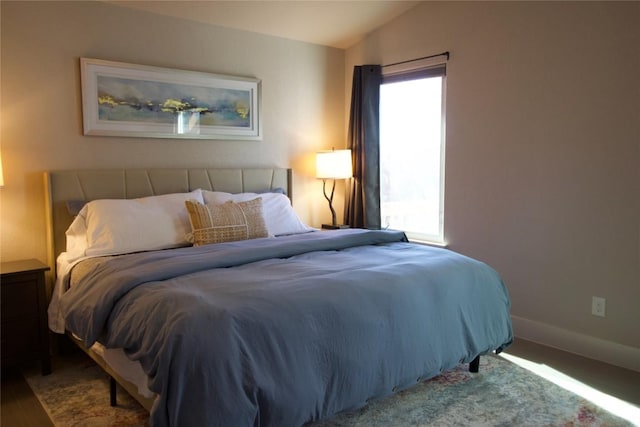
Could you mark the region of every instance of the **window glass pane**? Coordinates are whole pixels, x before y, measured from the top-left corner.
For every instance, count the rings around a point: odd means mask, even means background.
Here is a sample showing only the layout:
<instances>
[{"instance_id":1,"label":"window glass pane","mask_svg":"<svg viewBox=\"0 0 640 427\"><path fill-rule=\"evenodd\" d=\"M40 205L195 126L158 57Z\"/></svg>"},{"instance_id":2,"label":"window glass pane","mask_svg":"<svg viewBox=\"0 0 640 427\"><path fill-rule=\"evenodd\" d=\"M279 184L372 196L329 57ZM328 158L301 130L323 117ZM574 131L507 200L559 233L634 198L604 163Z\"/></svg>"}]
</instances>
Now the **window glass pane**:
<instances>
[{"instance_id":1,"label":"window glass pane","mask_svg":"<svg viewBox=\"0 0 640 427\"><path fill-rule=\"evenodd\" d=\"M381 86L380 111L381 216L382 226L405 231L411 237L427 240L442 241L443 177L441 164L443 144L443 130L442 101L443 77L439 76L384 84Z\"/></svg>"}]
</instances>

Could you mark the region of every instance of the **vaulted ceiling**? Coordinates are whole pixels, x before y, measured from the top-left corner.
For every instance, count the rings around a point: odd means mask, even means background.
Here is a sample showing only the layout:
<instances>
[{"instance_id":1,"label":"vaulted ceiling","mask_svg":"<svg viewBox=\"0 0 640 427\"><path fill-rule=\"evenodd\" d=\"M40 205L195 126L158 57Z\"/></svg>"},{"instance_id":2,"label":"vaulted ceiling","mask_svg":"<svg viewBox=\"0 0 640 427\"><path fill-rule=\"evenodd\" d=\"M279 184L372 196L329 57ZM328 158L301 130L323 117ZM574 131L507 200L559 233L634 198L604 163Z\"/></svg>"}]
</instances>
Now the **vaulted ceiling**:
<instances>
[{"instance_id":1,"label":"vaulted ceiling","mask_svg":"<svg viewBox=\"0 0 640 427\"><path fill-rule=\"evenodd\" d=\"M369 0L351 1L330 0L326 1L306 1L302 0L280 1L194 1L190 0L158 1L115 0L107 2L117 5L218 26L238 29L316 44L345 49L356 43L370 32L417 5L420 1Z\"/></svg>"}]
</instances>

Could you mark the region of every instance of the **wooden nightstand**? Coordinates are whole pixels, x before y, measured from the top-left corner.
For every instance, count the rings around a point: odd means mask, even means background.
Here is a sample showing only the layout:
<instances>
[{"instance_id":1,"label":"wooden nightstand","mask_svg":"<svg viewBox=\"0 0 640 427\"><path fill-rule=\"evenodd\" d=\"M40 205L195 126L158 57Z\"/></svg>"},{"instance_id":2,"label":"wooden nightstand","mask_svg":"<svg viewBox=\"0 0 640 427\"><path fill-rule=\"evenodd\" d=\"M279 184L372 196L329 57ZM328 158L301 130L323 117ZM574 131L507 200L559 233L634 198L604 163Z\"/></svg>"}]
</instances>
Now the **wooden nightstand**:
<instances>
[{"instance_id":1,"label":"wooden nightstand","mask_svg":"<svg viewBox=\"0 0 640 427\"><path fill-rule=\"evenodd\" d=\"M321 228L324 230L331 230L344 229L348 229L351 227L348 225L340 225L322 224Z\"/></svg>"},{"instance_id":2,"label":"wooden nightstand","mask_svg":"<svg viewBox=\"0 0 640 427\"><path fill-rule=\"evenodd\" d=\"M45 283L45 271L49 270L48 266L34 259L20 261L8 262L2 262L0 266L1 309L1 363L3 367L29 360L41 360L42 375L51 374L51 365L49 345L49 334L47 324L47 305Z\"/></svg>"}]
</instances>

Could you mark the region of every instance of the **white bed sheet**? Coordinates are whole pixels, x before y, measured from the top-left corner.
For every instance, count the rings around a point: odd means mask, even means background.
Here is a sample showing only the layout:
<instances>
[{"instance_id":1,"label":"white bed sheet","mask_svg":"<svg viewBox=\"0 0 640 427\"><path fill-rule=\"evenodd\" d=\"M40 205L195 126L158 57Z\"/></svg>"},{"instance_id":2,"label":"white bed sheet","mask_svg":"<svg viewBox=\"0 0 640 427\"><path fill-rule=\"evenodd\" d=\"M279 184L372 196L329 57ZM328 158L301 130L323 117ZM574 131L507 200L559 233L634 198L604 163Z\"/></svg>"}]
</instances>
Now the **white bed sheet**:
<instances>
[{"instance_id":1,"label":"white bed sheet","mask_svg":"<svg viewBox=\"0 0 640 427\"><path fill-rule=\"evenodd\" d=\"M147 384L148 379L139 362L131 361L126 355L122 349L115 349L107 348L100 343L96 343L90 348L96 353L101 356L110 368L111 368L126 380L132 383L137 387L138 393L147 398L153 398L157 395L148 389Z\"/></svg>"}]
</instances>

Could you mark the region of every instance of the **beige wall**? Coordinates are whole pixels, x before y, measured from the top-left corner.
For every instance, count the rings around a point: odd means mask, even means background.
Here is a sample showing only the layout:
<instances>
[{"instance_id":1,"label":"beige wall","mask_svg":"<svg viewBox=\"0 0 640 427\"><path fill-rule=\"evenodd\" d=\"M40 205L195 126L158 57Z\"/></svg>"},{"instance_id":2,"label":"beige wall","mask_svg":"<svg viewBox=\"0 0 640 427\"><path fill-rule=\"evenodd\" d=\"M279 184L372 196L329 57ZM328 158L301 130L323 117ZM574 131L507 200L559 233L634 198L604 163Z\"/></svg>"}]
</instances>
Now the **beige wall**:
<instances>
[{"instance_id":1,"label":"beige wall","mask_svg":"<svg viewBox=\"0 0 640 427\"><path fill-rule=\"evenodd\" d=\"M344 145L353 64L388 63L451 50L448 70L446 202L445 236L452 249L488 262L502 274L512 296L514 317L594 339L640 350L640 137L640 57L640 3L427 2L382 28L346 52L328 48L178 20L95 2L1 2L1 144L6 186L0 190L0 258L7 260L35 257L45 259L44 212L41 172L48 169L110 167L233 166L290 166L296 170L295 206L304 221L316 226L329 218L319 183L312 178L314 150ZM83 137L78 59L83 56L142 64L262 78L264 139L260 142ZM597 318L590 315L591 295L607 297L607 318Z\"/></svg>"},{"instance_id":2,"label":"beige wall","mask_svg":"<svg viewBox=\"0 0 640 427\"><path fill-rule=\"evenodd\" d=\"M1 258L6 261L33 257L46 260L42 172L49 169L80 168L203 166L262 166L293 167L295 171L294 206L303 220L317 227L330 216L319 182L312 177L315 150L344 146L344 51L241 31L209 26L96 2L21 2L1 1L1 136L5 186L0 190L1 216ZM79 57L86 57L257 78L262 80L263 141L219 141L92 137L83 137L79 65Z\"/></svg>"},{"instance_id":3,"label":"beige wall","mask_svg":"<svg viewBox=\"0 0 640 427\"><path fill-rule=\"evenodd\" d=\"M427 2L383 27L347 51L345 66L348 98L353 65L367 63L386 64L451 50L448 66L445 233L450 248L489 263L501 273L513 299L512 313L522 326L537 325L558 337L582 338L639 355L640 346L640 124L640 2L552 2ZM591 296L606 297L606 318L591 316Z\"/></svg>"}]
</instances>

